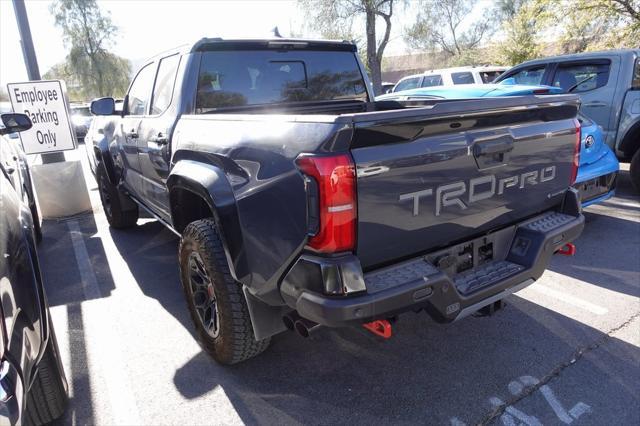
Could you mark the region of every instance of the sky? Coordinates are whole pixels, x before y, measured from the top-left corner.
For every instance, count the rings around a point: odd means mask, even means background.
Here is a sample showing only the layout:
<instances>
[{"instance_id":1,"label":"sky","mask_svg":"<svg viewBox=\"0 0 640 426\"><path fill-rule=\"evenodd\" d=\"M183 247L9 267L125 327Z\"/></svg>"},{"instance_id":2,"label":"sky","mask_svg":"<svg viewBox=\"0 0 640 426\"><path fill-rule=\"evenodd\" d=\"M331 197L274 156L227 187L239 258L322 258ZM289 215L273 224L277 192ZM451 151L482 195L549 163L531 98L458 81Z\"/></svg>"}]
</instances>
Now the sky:
<instances>
[{"instance_id":1,"label":"sky","mask_svg":"<svg viewBox=\"0 0 640 426\"><path fill-rule=\"evenodd\" d=\"M134 68L143 60L160 52L203 37L269 37L271 29L277 26L283 36L289 35L292 28L298 33L304 26L304 18L294 0L245 0L223 1L187 0L98 0L98 4L103 11L110 12L113 23L120 28L114 44L110 50L116 54L132 61ZM67 50L63 42L62 31L54 25L54 19L48 10L52 0L26 0L26 7L40 71L42 75L54 65L64 60ZM8 82L27 81L27 74L22 55L12 0L0 0L0 86L5 87ZM392 40L384 54L401 54L405 49L397 24L392 33Z\"/></svg>"}]
</instances>

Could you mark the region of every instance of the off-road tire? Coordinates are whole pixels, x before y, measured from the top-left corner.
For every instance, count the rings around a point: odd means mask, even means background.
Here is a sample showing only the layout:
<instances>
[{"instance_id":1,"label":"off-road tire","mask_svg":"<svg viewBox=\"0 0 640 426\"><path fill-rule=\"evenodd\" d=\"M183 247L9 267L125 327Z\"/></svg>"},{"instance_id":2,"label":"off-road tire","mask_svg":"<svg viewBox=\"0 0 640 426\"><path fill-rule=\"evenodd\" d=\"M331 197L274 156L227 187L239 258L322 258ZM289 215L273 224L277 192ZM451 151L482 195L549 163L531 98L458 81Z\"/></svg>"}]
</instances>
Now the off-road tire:
<instances>
[{"instance_id":1,"label":"off-road tire","mask_svg":"<svg viewBox=\"0 0 640 426\"><path fill-rule=\"evenodd\" d=\"M122 194L117 187L112 184L109 180L104 167L98 165L97 170L97 180L100 197L104 212L111 227L120 229L134 226L137 222L139 215L138 206L132 202L133 206L126 209L122 202L122 198L127 196Z\"/></svg>"},{"instance_id":2,"label":"off-road tire","mask_svg":"<svg viewBox=\"0 0 640 426\"><path fill-rule=\"evenodd\" d=\"M210 219L204 219L190 223L183 232L179 249L179 256L181 275L181 281L191 317L195 325L199 340L204 349L219 363L229 365L239 363L255 356L266 350L270 342L270 338L256 341L246 301L240 284L233 279L230 272L221 240L214 221ZM205 330L195 306L190 278L189 259L194 250L199 255L205 269L214 289L219 317L219 331L217 337L213 337Z\"/></svg>"},{"instance_id":3,"label":"off-road tire","mask_svg":"<svg viewBox=\"0 0 640 426\"><path fill-rule=\"evenodd\" d=\"M637 192L640 193L640 149L638 149L633 156L630 165L630 176L632 184Z\"/></svg>"},{"instance_id":4,"label":"off-road tire","mask_svg":"<svg viewBox=\"0 0 640 426\"><path fill-rule=\"evenodd\" d=\"M68 387L65 375L59 360L59 353L55 336L52 332L42 358L37 367L37 372L33 383L27 395L26 418L26 424L33 425L41 425L49 423L58 418L63 414L68 403Z\"/></svg>"}]
</instances>

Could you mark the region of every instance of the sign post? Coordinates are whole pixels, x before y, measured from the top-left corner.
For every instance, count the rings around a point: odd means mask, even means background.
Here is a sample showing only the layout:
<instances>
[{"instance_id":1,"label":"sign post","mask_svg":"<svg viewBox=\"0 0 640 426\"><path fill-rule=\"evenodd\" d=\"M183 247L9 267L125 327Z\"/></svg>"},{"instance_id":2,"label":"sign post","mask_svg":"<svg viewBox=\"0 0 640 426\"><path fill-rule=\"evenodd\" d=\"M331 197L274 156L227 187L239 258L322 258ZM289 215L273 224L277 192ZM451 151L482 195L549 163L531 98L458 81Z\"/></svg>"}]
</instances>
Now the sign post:
<instances>
[{"instance_id":1,"label":"sign post","mask_svg":"<svg viewBox=\"0 0 640 426\"><path fill-rule=\"evenodd\" d=\"M41 80L41 78L31 34L29 23L24 0L13 0L14 11L21 40L20 39L24 59L27 70L29 80ZM64 152L56 152L42 155L42 163L48 163L61 162L65 161Z\"/></svg>"},{"instance_id":2,"label":"sign post","mask_svg":"<svg viewBox=\"0 0 640 426\"><path fill-rule=\"evenodd\" d=\"M65 161L63 151L74 150L77 144L74 130L71 124L68 104L66 99L64 82L56 80L49 81L33 81L21 83L9 83L7 87L14 112L23 113L29 116L32 122L32 128L19 134L25 154L41 154L43 164L32 164L30 169L42 217L46 219L64 217L79 214L91 210L91 204L80 160ZM46 161L55 155L62 156L62 161Z\"/></svg>"},{"instance_id":3,"label":"sign post","mask_svg":"<svg viewBox=\"0 0 640 426\"><path fill-rule=\"evenodd\" d=\"M22 83L9 83L7 87L14 112L19 112L28 115L31 119L33 126L30 130L19 133L25 153L30 154L44 154L76 149L75 133L72 128L62 82L57 80L51 81L34 81Z\"/></svg>"}]
</instances>

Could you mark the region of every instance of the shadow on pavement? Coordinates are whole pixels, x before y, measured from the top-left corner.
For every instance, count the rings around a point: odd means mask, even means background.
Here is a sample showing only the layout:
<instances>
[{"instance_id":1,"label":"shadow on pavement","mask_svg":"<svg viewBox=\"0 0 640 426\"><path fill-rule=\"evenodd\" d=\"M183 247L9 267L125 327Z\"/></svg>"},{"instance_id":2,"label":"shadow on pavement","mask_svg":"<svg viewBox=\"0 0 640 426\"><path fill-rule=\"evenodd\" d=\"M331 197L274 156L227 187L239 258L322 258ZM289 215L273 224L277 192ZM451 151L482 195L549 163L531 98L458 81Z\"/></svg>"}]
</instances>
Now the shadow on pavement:
<instances>
[{"instance_id":1,"label":"shadow on pavement","mask_svg":"<svg viewBox=\"0 0 640 426\"><path fill-rule=\"evenodd\" d=\"M100 297L109 297L115 286L106 258L105 250L101 238L91 238L97 233L97 229L93 214L89 214L63 221L56 221L48 220L43 222L43 240L38 247L38 255L42 269L45 273L43 277L47 291L49 306L55 306L76 303L91 299L92 294L84 291L81 273L78 268L75 250L85 250L87 256L95 275L96 283L100 292ZM82 235L78 236L84 245L74 248L73 238L69 224L73 222L76 223L79 230Z\"/></svg>"},{"instance_id":2,"label":"shadow on pavement","mask_svg":"<svg viewBox=\"0 0 640 426\"><path fill-rule=\"evenodd\" d=\"M636 220L620 217L615 217L609 210L607 214L598 214L601 210L598 206L588 207L584 212L586 221L584 230L580 238L575 242L578 251L575 257L554 256L549 269L553 271L576 278L594 285L640 298L640 237L640 197L636 196L629 180L628 171L621 171L618 180L617 196L601 204L614 209L621 209L631 216L636 215ZM629 205L629 201L634 201L636 205Z\"/></svg>"},{"instance_id":3,"label":"shadow on pavement","mask_svg":"<svg viewBox=\"0 0 640 426\"><path fill-rule=\"evenodd\" d=\"M91 238L97 231L94 215L83 215L83 216L65 221L45 221L43 225L44 233L42 242L38 247L38 255L43 273L43 279L49 306L53 307L66 305L67 330L70 352L70 371L65 371L73 393L64 415L53 423L58 425L73 424L75 419L81 419L88 424L94 424L94 408L92 398L92 388L86 346L86 332L81 303L96 294L84 290L87 283L83 283L83 278L77 263L78 250L86 255L94 271L100 297L108 297L115 287L110 271L106 262L105 251L100 238ZM83 244L74 247L72 229L81 231L75 238L81 239ZM71 220L75 223L70 226Z\"/></svg>"},{"instance_id":4,"label":"shadow on pavement","mask_svg":"<svg viewBox=\"0 0 640 426\"><path fill-rule=\"evenodd\" d=\"M191 334L195 336L181 288L177 258L179 239L157 220L139 221L137 226L125 230L109 229L113 241L120 254L126 262L137 284L145 296L156 299L164 309L176 318Z\"/></svg>"},{"instance_id":5,"label":"shadow on pavement","mask_svg":"<svg viewBox=\"0 0 640 426\"><path fill-rule=\"evenodd\" d=\"M244 423L280 423L362 424L413 423L448 424L454 416L468 424L475 424L491 410L490 397L498 397L504 401L512 397L507 388L507 383L524 375L542 378L555 367L552 362L569 361L575 349L603 339L605 335L597 330L519 298L512 296L506 309L489 318L472 318L450 325L438 325L429 320L425 314L406 314L401 316L391 340L381 341L358 329L322 330L307 341L292 334L278 336L269 350L257 358L236 366L224 367L217 365L204 353L199 354L176 372L174 382L183 396L190 399L200 397L220 385ZM593 388L579 387L563 395L566 406L581 402L590 406L592 411L584 421L596 424L612 412L619 412L620 424L626 424L640 416L638 390L640 349L619 339L609 338L604 346L606 363L586 357L579 362ZM533 412L543 423L560 423L549 405L542 405ZM576 364L567 376L579 371ZM612 401L602 396L611 395Z\"/></svg>"}]
</instances>

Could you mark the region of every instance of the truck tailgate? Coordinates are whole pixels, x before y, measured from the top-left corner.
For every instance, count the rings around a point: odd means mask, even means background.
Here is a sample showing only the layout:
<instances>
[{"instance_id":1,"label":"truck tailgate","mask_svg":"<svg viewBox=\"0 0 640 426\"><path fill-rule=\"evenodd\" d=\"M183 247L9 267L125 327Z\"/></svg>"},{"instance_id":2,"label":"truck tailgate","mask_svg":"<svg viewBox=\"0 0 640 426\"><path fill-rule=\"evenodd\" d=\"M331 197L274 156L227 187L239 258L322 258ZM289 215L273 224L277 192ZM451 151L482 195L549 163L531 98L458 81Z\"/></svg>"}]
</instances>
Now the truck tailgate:
<instances>
[{"instance_id":1,"label":"truck tailgate","mask_svg":"<svg viewBox=\"0 0 640 426\"><path fill-rule=\"evenodd\" d=\"M446 104L446 111L461 110L465 113L438 114L437 106L406 111L414 115L355 122L351 151L356 165L358 209L357 254L365 269L453 244L524 219L561 203L565 190L570 186L576 141L576 102L565 98L556 102L544 102L537 98L522 98L522 107L492 108L488 101L466 101ZM469 110L470 102L477 102L475 110Z\"/></svg>"}]
</instances>

